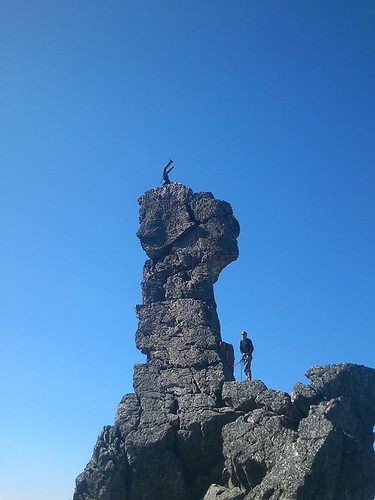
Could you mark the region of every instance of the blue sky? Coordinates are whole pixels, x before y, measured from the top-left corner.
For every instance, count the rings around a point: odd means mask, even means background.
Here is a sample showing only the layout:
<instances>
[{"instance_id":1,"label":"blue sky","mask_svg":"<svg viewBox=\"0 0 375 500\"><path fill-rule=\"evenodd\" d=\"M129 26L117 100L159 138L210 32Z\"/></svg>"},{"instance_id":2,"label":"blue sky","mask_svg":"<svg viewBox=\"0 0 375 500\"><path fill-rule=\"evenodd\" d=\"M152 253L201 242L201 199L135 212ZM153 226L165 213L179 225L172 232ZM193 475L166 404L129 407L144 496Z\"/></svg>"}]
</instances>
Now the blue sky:
<instances>
[{"instance_id":1,"label":"blue sky","mask_svg":"<svg viewBox=\"0 0 375 500\"><path fill-rule=\"evenodd\" d=\"M134 347L136 321L133 306L141 301L140 284L145 256L135 235L138 225L138 196L159 184L162 167L170 157L176 164L170 178L198 191L209 191L230 203L241 226L239 259L224 270L215 288L223 339L234 344L237 356L241 330L246 328L255 345L253 374L272 388L289 391L311 366L342 361L374 366L375 145L375 4L371 1L255 1L89 0L0 0L1 107L0 134L1 313L0 394L2 405L0 420L0 500L67 500L72 497L75 477L85 468L102 425L111 424L121 395L132 391L133 365L145 359Z\"/></svg>"}]
</instances>

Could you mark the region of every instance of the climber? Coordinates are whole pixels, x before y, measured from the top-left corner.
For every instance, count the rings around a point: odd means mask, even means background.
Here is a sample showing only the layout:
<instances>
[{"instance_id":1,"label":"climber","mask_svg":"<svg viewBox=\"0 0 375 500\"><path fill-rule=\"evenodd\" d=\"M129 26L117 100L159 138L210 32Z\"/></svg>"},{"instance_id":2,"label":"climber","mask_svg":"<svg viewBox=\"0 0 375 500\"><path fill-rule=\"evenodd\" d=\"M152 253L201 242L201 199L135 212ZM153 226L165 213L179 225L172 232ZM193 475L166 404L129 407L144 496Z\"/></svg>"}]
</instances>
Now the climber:
<instances>
[{"instance_id":1,"label":"climber","mask_svg":"<svg viewBox=\"0 0 375 500\"><path fill-rule=\"evenodd\" d=\"M170 166L173 162L173 160L169 160L168 162L163 169L161 183L164 185L171 183L171 182L168 175L174 167L173 164L170 168Z\"/></svg>"},{"instance_id":2,"label":"climber","mask_svg":"<svg viewBox=\"0 0 375 500\"><path fill-rule=\"evenodd\" d=\"M243 331L242 330L241 337L242 335L242 339L240 342L240 351L242 355L242 361L244 365L244 371L246 375L246 380L251 380L251 366L252 354L254 349L252 341L248 338L247 337L247 332Z\"/></svg>"}]
</instances>

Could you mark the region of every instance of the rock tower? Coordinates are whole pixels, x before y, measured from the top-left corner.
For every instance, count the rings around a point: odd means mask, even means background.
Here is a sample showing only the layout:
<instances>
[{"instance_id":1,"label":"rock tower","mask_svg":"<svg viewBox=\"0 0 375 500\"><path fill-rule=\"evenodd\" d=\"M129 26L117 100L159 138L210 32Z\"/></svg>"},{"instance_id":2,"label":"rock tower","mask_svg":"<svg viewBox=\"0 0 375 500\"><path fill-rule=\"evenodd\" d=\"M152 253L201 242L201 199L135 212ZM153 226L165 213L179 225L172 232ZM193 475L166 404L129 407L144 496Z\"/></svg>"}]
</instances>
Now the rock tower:
<instances>
[{"instance_id":1,"label":"rock tower","mask_svg":"<svg viewBox=\"0 0 375 500\"><path fill-rule=\"evenodd\" d=\"M228 203L215 199L211 193L195 193L179 183L171 183L151 190L140 197L140 227L137 235L149 259L145 261L142 285L142 305L135 306L139 322L135 343L148 360L134 368L134 394L126 394L118 406L114 426L105 426L98 439L90 462L77 479L74 500L255 500L260 499L373 500L375 464L372 427L375 422L375 370L357 365L343 364L312 368L308 373L312 385L296 384L291 395L267 388L261 381L235 382L233 376L233 347L221 339L213 288L221 270L238 256L237 241L239 226Z\"/></svg>"}]
</instances>

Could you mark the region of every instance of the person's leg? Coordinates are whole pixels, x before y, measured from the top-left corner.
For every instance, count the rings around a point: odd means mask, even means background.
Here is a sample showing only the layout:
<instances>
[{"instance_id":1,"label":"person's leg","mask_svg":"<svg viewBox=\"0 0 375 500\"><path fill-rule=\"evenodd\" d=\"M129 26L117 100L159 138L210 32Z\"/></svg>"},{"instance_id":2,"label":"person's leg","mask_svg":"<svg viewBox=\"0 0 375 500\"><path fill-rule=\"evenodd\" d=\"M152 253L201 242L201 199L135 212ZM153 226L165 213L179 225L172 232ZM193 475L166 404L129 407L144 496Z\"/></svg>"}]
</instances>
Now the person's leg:
<instances>
[{"instance_id":1,"label":"person's leg","mask_svg":"<svg viewBox=\"0 0 375 500\"><path fill-rule=\"evenodd\" d=\"M247 358L244 363L244 370L246 377L247 380L251 379L249 377L250 366L249 365L249 361Z\"/></svg>"},{"instance_id":2,"label":"person's leg","mask_svg":"<svg viewBox=\"0 0 375 500\"><path fill-rule=\"evenodd\" d=\"M246 374L247 380L251 380L252 379L251 366L251 359L248 359L247 364L247 372Z\"/></svg>"}]
</instances>

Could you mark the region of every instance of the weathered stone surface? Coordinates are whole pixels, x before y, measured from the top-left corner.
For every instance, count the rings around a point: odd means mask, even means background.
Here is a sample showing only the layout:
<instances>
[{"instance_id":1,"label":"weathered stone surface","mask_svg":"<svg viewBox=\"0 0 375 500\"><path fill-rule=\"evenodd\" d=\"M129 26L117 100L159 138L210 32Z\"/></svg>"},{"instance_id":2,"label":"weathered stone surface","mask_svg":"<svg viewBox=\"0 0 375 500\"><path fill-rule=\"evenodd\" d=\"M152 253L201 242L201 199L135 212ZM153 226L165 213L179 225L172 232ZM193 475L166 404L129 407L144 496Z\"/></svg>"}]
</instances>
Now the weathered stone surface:
<instances>
[{"instance_id":1,"label":"weathered stone surface","mask_svg":"<svg viewBox=\"0 0 375 500\"><path fill-rule=\"evenodd\" d=\"M126 395L118 407L115 426L118 450L117 462L113 457L113 471L124 470L123 476L105 475L101 465L108 455L103 438L99 438L93 457L82 475L78 478L75 499L104 499L107 492L115 498L147 499L188 499L202 497L210 485L221 473L223 465L221 428L238 417L236 412L221 404L221 389L225 380L233 380L233 362L228 355L231 346L222 342L213 291L213 285L223 267L238 257L237 239L239 226L228 203L216 199L209 193L193 194L190 189L177 183L172 183L149 191L140 198L140 228L137 234L145 251L150 258L145 264L142 286L142 305L135 307L139 323L136 335L136 345L147 357L147 363L134 366L134 395Z\"/></svg>"},{"instance_id":2,"label":"weathered stone surface","mask_svg":"<svg viewBox=\"0 0 375 500\"><path fill-rule=\"evenodd\" d=\"M137 234L149 258L145 264L142 285L142 305L135 307L139 322L136 334L136 345L147 357L147 362L134 367L134 394L125 394L118 407L114 425L105 427L97 440L91 460L77 479L74 500L259 500L372 500L375 492L375 463L373 445L373 426L375 422L375 370L352 364L341 364L311 368L307 373L311 385L296 384L291 394L270 389L261 381L233 382L233 347L222 340L213 292L213 285L222 269L238 256L237 241L239 226L228 203L215 199L211 193L193 193L182 184L172 183L148 192L140 198L140 228Z\"/></svg>"},{"instance_id":3,"label":"weathered stone surface","mask_svg":"<svg viewBox=\"0 0 375 500\"><path fill-rule=\"evenodd\" d=\"M236 382L230 383L226 382L223 384L222 393L222 399L225 404L236 410L248 412L257 408L256 401L257 397L263 392L267 390L267 388L265 384L259 380L252 380L254 381Z\"/></svg>"},{"instance_id":4,"label":"weathered stone surface","mask_svg":"<svg viewBox=\"0 0 375 500\"><path fill-rule=\"evenodd\" d=\"M223 428L223 453L228 476L223 484L226 488L237 487L244 491L244 499L253 500L266 498L291 500L340 499L348 500L355 499L372 500L375 490L375 466L372 429L375 420L371 415L375 386L372 382L375 370L357 365L343 364L312 368L307 374L311 379L312 386L296 385L292 402L284 393L266 390L258 381L242 383L224 383L222 399L236 409L242 409L248 413ZM303 412L299 411L302 403Z\"/></svg>"},{"instance_id":5,"label":"weathered stone surface","mask_svg":"<svg viewBox=\"0 0 375 500\"><path fill-rule=\"evenodd\" d=\"M305 385L299 382L298 381L293 388L291 395L291 399L296 409L300 411L304 416L307 416L309 409L311 405L315 405L324 400L324 396L318 391L311 386Z\"/></svg>"},{"instance_id":6,"label":"weathered stone surface","mask_svg":"<svg viewBox=\"0 0 375 500\"><path fill-rule=\"evenodd\" d=\"M228 488L215 484L211 484L207 492L204 497L204 500L215 500L219 498L221 500L242 500L245 494L241 489L236 487Z\"/></svg>"},{"instance_id":7,"label":"weathered stone surface","mask_svg":"<svg viewBox=\"0 0 375 500\"><path fill-rule=\"evenodd\" d=\"M319 366L311 368L307 371L306 376L311 380L312 386L326 398L330 399L342 396L346 397L363 419L371 425L375 424L375 371L363 366L347 363L331 365L329 370L324 367Z\"/></svg>"},{"instance_id":8,"label":"weathered stone surface","mask_svg":"<svg viewBox=\"0 0 375 500\"><path fill-rule=\"evenodd\" d=\"M188 230L195 225L188 210L189 200L192 194L191 190L180 184L176 190L176 183L166 185L161 188L152 189L139 198L140 207L139 216L140 227L137 234L141 241L142 247L150 258L154 259L166 253L170 245L184 234Z\"/></svg>"},{"instance_id":9,"label":"weathered stone surface","mask_svg":"<svg viewBox=\"0 0 375 500\"><path fill-rule=\"evenodd\" d=\"M76 491L73 498L111 500L123 500L126 487L126 483L128 479L127 472L126 458L124 452L123 440L118 426L106 426L103 429L94 448L93 455L84 472L76 478Z\"/></svg>"}]
</instances>

